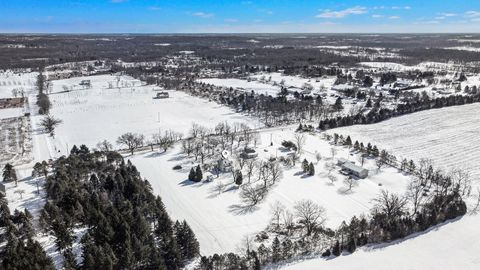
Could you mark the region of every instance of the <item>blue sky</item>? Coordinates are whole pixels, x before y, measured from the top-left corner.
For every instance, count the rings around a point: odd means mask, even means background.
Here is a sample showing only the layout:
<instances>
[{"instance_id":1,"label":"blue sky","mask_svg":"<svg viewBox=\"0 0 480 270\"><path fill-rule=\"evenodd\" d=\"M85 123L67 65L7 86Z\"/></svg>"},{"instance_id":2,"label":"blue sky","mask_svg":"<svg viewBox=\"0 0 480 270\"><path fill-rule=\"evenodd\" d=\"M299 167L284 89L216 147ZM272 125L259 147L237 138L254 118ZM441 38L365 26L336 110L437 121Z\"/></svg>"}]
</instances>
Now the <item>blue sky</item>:
<instances>
[{"instance_id":1,"label":"blue sky","mask_svg":"<svg viewBox=\"0 0 480 270\"><path fill-rule=\"evenodd\" d=\"M368 0L358 1L352 0L342 1L316 0L261 0L239 1L205 0L201 1L187 0L76 0L72 1L62 0L0 0L0 32L7 33L17 32L40 33L247 33L258 32L277 33L308 32L318 33L341 32L345 33L390 32L480 32L480 0Z\"/></svg>"}]
</instances>

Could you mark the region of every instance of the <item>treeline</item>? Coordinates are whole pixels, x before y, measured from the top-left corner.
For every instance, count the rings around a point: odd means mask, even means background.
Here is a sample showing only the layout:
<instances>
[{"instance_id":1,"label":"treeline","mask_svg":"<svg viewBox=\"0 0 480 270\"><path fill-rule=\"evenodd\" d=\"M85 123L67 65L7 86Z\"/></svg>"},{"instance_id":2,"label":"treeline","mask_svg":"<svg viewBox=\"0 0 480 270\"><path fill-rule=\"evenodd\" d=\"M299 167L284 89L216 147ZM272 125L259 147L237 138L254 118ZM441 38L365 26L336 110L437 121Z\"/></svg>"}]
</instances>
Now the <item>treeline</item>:
<instances>
[{"instance_id":1,"label":"treeline","mask_svg":"<svg viewBox=\"0 0 480 270\"><path fill-rule=\"evenodd\" d=\"M476 103L480 102L480 94L478 93L473 95L452 95L450 96L431 99L426 95L417 95L412 101L408 101L404 104L398 104L395 109L384 108L380 108L380 106L375 106L366 114L360 113L355 115L339 116L335 118L331 118L319 121L318 129L325 130L338 127L349 126L359 124L368 124L377 123L394 117L408 114L420 111L432 109L468 104Z\"/></svg>"},{"instance_id":2,"label":"treeline","mask_svg":"<svg viewBox=\"0 0 480 270\"><path fill-rule=\"evenodd\" d=\"M152 195L152 188L147 180L142 179L138 171L129 161L125 162L120 154L113 152L92 152L83 145L73 148L69 156L57 159L51 165L41 164L35 166L34 175L44 175L45 171L50 170L45 186L47 202L42 211L40 219L41 229L54 236L57 250L64 256L64 269L180 269L186 262L199 255L199 244L187 222L173 222L168 215L160 197ZM72 252L75 241L81 244L81 260ZM86 228L86 232L81 239L77 239L76 230Z\"/></svg>"},{"instance_id":3,"label":"treeline","mask_svg":"<svg viewBox=\"0 0 480 270\"><path fill-rule=\"evenodd\" d=\"M7 200L0 191L0 269L33 269L37 270L50 269L55 269L51 260L46 254L41 245L34 239L35 233L31 223L32 215L26 210L22 212L15 210L13 214L10 213Z\"/></svg>"}]
</instances>

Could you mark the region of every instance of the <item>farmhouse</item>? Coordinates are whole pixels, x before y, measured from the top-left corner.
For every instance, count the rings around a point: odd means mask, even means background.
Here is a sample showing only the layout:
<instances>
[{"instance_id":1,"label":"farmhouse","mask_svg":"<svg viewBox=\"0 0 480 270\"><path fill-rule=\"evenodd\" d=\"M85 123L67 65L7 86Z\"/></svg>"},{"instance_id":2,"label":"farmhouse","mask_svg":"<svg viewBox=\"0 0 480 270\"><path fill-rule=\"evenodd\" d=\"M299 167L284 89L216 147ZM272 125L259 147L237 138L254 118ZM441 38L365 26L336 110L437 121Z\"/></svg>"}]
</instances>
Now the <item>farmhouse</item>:
<instances>
[{"instance_id":1,"label":"farmhouse","mask_svg":"<svg viewBox=\"0 0 480 270\"><path fill-rule=\"evenodd\" d=\"M339 165L342 169L342 171L350 175L352 175L364 179L362 178L366 178L368 175L368 170L367 170L360 166L355 165L354 163L346 160L342 158L340 158L339 160L338 158L337 165Z\"/></svg>"}]
</instances>

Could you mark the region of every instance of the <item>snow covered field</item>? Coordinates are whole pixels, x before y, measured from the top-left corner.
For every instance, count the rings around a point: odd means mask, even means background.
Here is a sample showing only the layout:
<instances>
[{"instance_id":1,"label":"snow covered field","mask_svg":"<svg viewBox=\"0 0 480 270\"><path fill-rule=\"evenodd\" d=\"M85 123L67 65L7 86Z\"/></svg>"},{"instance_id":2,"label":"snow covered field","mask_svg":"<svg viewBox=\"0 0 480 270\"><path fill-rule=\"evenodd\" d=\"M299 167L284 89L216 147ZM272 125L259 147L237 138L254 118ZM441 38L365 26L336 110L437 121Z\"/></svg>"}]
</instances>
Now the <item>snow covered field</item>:
<instances>
[{"instance_id":1,"label":"snow covered field","mask_svg":"<svg viewBox=\"0 0 480 270\"><path fill-rule=\"evenodd\" d=\"M198 81L222 87L231 87L234 89L243 90L241 91L249 92L253 91L258 94L261 94L275 96L280 90L280 86L275 86L268 84L255 81L249 81L241 79L232 79L208 78L206 79L199 79Z\"/></svg>"},{"instance_id":2,"label":"snow covered field","mask_svg":"<svg viewBox=\"0 0 480 270\"><path fill-rule=\"evenodd\" d=\"M344 220L368 212L372 205L372 199L376 197L381 189L403 194L409 181L409 177L399 173L394 168L383 168L378 174L373 160L368 160L365 165L371 175L366 179L358 180L359 186L346 193L343 181L344 177L338 171L338 166L331 174L337 176L338 181L332 184L328 179L324 163L335 162L341 157L357 162L355 155L351 155L348 149L341 146L333 146L316 134L306 136L305 152L300 161L306 158L315 164L316 175L308 177L301 173L300 162L290 169L284 167L284 176L271 190L264 201L251 210L246 207L239 197L240 191L233 183L231 174L222 175L209 183L194 183L187 180L188 171L194 165L181 154L179 147L163 153L150 152L133 156L131 160L152 185L155 192L161 196L169 212L173 218L186 220L192 227L200 243L202 254L207 256L214 253L235 252L245 235L254 235L267 227L271 219L270 206L278 200L293 212L293 205L299 200L310 199L327 209L327 226L336 227ZM265 158L286 155L278 148L283 140L294 140L294 127L272 129L261 132L261 144L257 149L260 158ZM224 191L219 193L215 189L218 181L223 182L226 186ZM322 155L322 160L317 164L315 160L316 151ZM332 160L331 147L337 148L338 154ZM183 168L179 171L171 170L174 166L181 164ZM270 135L274 144L270 146Z\"/></svg>"},{"instance_id":3,"label":"snow covered field","mask_svg":"<svg viewBox=\"0 0 480 270\"><path fill-rule=\"evenodd\" d=\"M360 125L341 128L330 131L345 135L350 135L352 139L366 143L370 142L390 152L399 157L417 160L424 158L432 159L436 167L447 169L456 168L468 170L474 178L480 178L480 169L478 165L480 161L479 147L480 143L480 125L479 121L480 109L480 103L472 104L425 111L394 118L380 123L369 125Z\"/></svg>"},{"instance_id":4,"label":"snow covered field","mask_svg":"<svg viewBox=\"0 0 480 270\"><path fill-rule=\"evenodd\" d=\"M121 77L105 75L53 81L53 92L49 95L52 103L51 114L64 121L56 131L56 149L70 148L75 144L85 144L90 147L94 146L100 141L105 139L114 144L118 137L124 133L129 132L144 134L147 139L152 134L161 131L171 130L187 134L193 122L211 128L222 121L249 123L253 128L259 125L258 121L236 113L227 108L206 100L190 96L182 92L174 91L168 91L171 98L163 99L152 99L156 94L151 86L142 86L140 81L125 76ZM80 81L87 79L91 80L92 87L88 90L78 85Z\"/></svg>"},{"instance_id":5,"label":"snow covered field","mask_svg":"<svg viewBox=\"0 0 480 270\"><path fill-rule=\"evenodd\" d=\"M0 98L9 98L14 97L12 90L17 90L18 96L20 96L20 92L23 91L27 92L27 90L34 86L38 73L33 72L31 73L17 73L10 71L0 72Z\"/></svg>"},{"instance_id":6,"label":"snow covered field","mask_svg":"<svg viewBox=\"0 0 480 270\"><path fill-rule=\"evenodd\" d=\"M321 90L325 90L330 89L333 85L337 77L334 76L322 78L303 78L299 76L286 76L281 73L275 72L273 73L268 73L260 74L252 76L252 78L269 83L283 84L285 87L289 87L302 88L307 85L313 86L314 93L318 93Z\"/></svg>"},{"instance_id":7,"label":"snow covered field","mask_svg":"<svg viewBox=\"0 0 480 270\"><path fill-rule=\"evenodd\" d=\"M459 220L448 223L445 225L433 228L424 233L421 233L403 241L397 241L389 244L363 248L350 255L345 255L329 260L318 258L296 263L278 268L286 270L323 269L335 270L346 269L369 270L381 270L386 269L399 270L422 269L438 269L453 270L457 269L468 270L477 270L480 263L480 235L478 231L478 224L480 224L480 215L474 216L465 216Z\"/></svg>"}]
</instances>

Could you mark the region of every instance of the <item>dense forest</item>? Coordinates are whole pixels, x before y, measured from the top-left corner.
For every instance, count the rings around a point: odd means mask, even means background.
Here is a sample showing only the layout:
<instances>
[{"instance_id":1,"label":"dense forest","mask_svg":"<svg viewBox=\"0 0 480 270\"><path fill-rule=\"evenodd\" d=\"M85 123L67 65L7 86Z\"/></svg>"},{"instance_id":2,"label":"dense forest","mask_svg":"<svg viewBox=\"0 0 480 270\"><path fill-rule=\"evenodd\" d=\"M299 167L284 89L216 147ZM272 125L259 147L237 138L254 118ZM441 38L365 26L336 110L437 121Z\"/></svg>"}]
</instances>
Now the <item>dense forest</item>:
<instances>
[{"instance_id":1,"label":"dense forest","mask_svg":"<svg viewBox=\"0 0 480 270\"><path fill-rule=\"evenodd\" d=\"M149 182L141 177L138 171L129 161L125 162L121 155L115 152L92 152L84 145L80 147L73 146L70 156L60 158L49 164L45 162L35 164L33 175L46 175L46 188L47 200L40 217L39 224L44 234L54 235L57 250L63 255L63 268L68 269L180 269L188 261L199 255L199 245L192 230L185 221L173 221L167 213L160 197L153 195ZM2 200L2 215L1 226L6 228L7 247L1 265L6 269L52 269L52 263L46 256L40 245L31 239L35 234L30 223L31 216L28 212L9 215L5 200ZM82 243L81 258L72 252L74 243ZM76 233L82 228L87 230L80 239Z\"/></svg>"}]
</instances>

